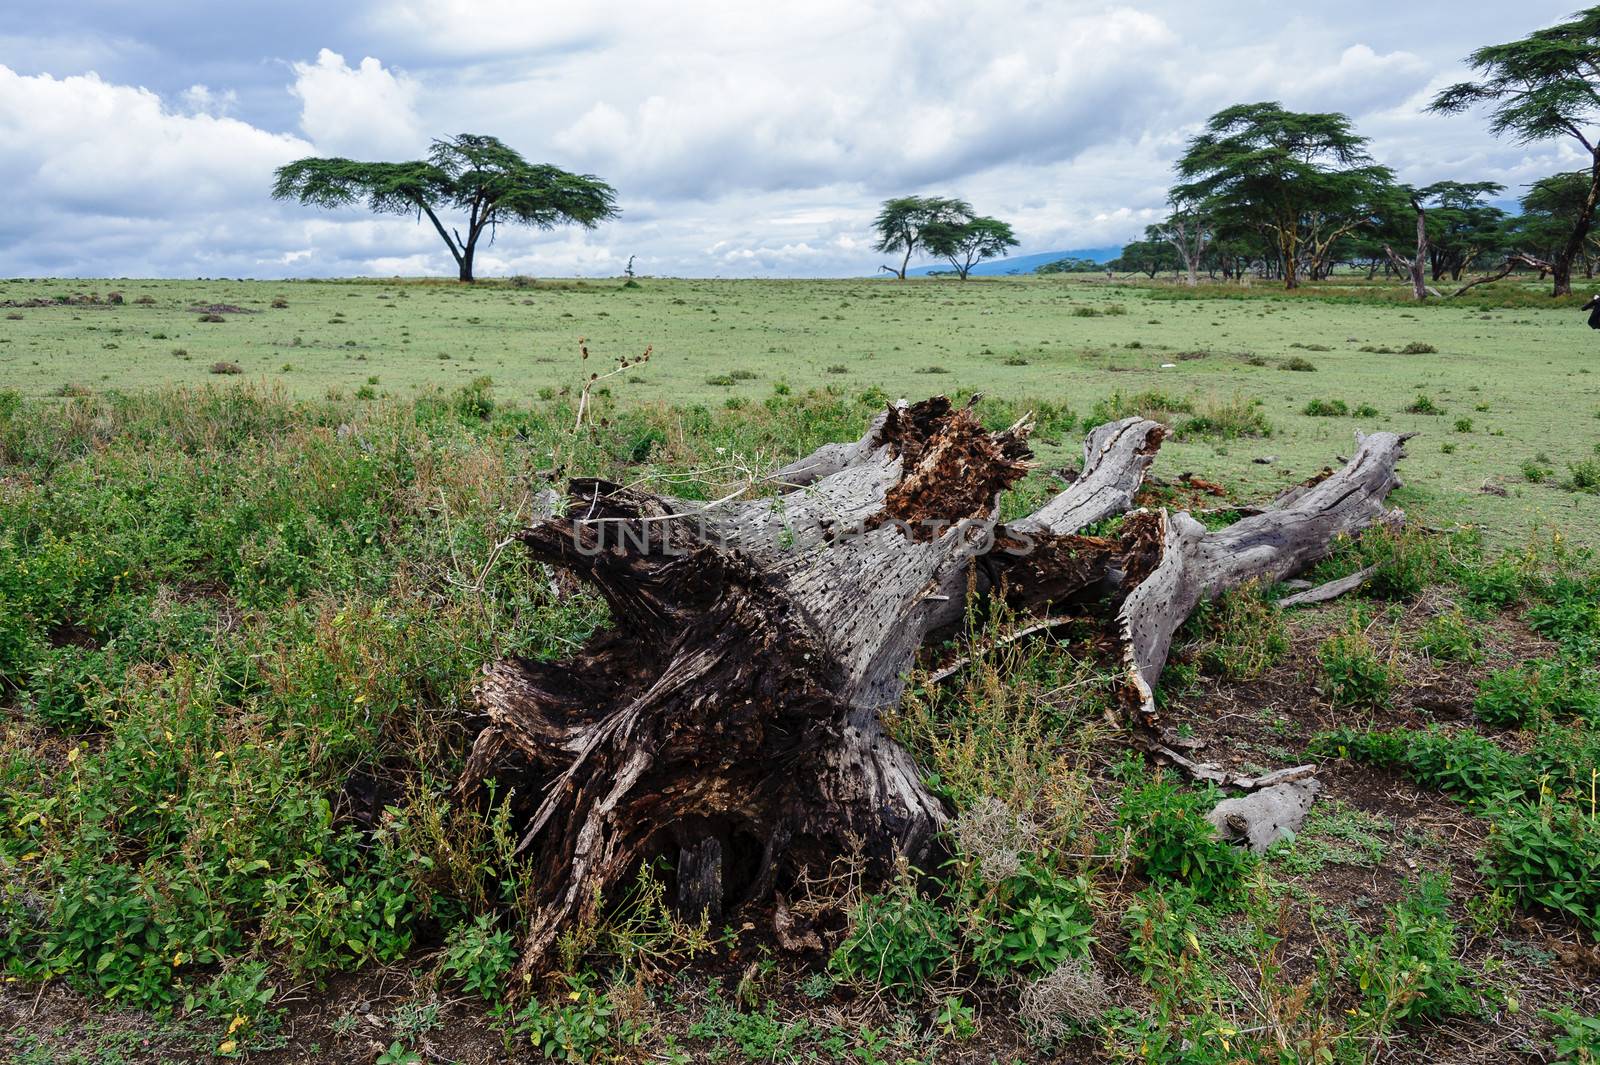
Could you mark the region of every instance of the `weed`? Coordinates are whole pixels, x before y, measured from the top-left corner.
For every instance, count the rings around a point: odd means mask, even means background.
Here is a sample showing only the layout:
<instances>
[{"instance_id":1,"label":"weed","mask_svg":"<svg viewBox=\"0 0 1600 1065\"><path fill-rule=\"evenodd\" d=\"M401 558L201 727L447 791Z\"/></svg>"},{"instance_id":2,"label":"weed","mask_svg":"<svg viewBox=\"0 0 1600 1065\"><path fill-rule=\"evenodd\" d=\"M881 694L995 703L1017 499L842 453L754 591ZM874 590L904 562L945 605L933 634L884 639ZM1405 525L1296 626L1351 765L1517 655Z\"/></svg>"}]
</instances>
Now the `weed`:
<instances>
[{"instance_id":1,"label":"weed","mask_svg":"<svg viewBox=\"0 0 1600 1065\"><path fill-rule=\"evenodd\" d=\"M1388 705L1394 688L1401 677L1393 649L1386 655L1373 645L1357 615L1352 615L1351 622L1344 631L1326 639L1318 650L1325 693L1335 705L1380 707Z\"/></svg>"},{"instance_id":2,"label":"weed","mask_svg":"<svg viewBox=\"0 0 1600 1065\"><path fill-rule=\"evenodd\" d=\"M1541 1017L1557 1027L1551 1044L1549 1060L1552 1065L1596 1065L1600 1060L1600 1017L1582 1014L1568 1006L1554 1010L1541 1012Z\"/></svg>"},{"instance_id":3,"label":"weed","mask_svg":"<svg viewBox=\"0 0 1600 1065\"><path fill-rule=\"evenodd\" d=\"M1458 609L1452 608L1430 617L1418 630L1417 647L1434 659L1451 662L1475 662L1480 658L1483 641L1482 632Z\"/></svg>"},{"instance_id":4,"label":"weed","mask_svg":"<svg viewBox=\"0 0 1600 1065\"><path fill-rule=\"evenodd\" d=\"M621 1015L611 994L594 988L592 978L585 976L567 977L568 990L559 1002L547 1005L535 998L511 1016L507 1030L512 1039L529 1044L544 1057L569 1062L590 1062L615 1055L624 1048L638 1043L645 1033L639 1024Z\"/></svg>"},{"instance_id":5,"label":"weed","mask_svg":"<svg viewBox=\"0 0 1600 1065\"><path fill-rule=\"evenodd\" d=\"M1285 655L1290 647L1288 634L1281 614L1266 598L1262 586L1253 583L1244 587L1232 590L1198 608L1189 624L1201 633L1198 653L1200 662L1207 670L1236 681L1246 681L1261 676Z\"/></svg>"},{"instance_id":6,"label":"weed","mask_svg":"<svg viewBox=\"0 0 1600 1065\"><path fill-rule=\"evenodd\" d=\"M1348 405L1342 400L1337 399L1329 400L1314 398L1306 404L1301 413L1311 417L1344 417L1350 413Z\"/></svg>"},{"instance_id":7,"label":"weed","mask_svg":"<svg viewBox=\"0 0 1600 1065\"><path fill-rule=\"evenodd\" d=\"M1404 412L1415 414L1437 416L1445 412L1427 395L1420 392L1412 402L1403 408Z\"/></svg>"},{"instance_id":8,"label":"weed","mask_svg":"<svg viewBox=\"0 0 1600 1065\"><path fill-rule=\"evenodd\" d=\"M1449 914L1448 880L1441 876L1426 873L1411 892L1393 906L1383 932L1372 938L1352 928L1345 966L1362 993L1359 1021L1361 1026L1383 1034L1394 1025L1413 1018L1437 1019L1471 1012L1477 1003L1466 983L1467 972L1458 958L1459 938Z\"/></svg>"},{"instance_id":9,"label":"weed","mask_svg":"<svg viewBox=\"0 0 1600 1065\"><path fill-rule=\"evenodd\" d=\"M1600 460L1586 459L1568 465L1569 475L1566 486L1569 490L1588 493L1600 493Z\"/></svg>"},{"instance_id":10,"label":"weed","mask_svg":"<svg viewBox=\"0 0 1600 1065\"><path fill-rule=\"evenodd\" d=\"M515 960L515 951L510 933L496 928L493 915L485 914L471 922L458 925L447 938L445 954L439 968L459 983L464 991L477 994L487 1002L500 998L506 976Z\"/></svg>"},{"instance_id":11,"label":"weed","mask_svg":"<svg viewBox=\"0 0 1600 1065\"><path fill-rule=\"evenodd\" d=\"M1151 775L1139 761L1129 760L1120 769L1129 781L1122 793L1114 825L1114 833L1103 838L1102 847L1126 847L1138 873L1152 880L1188 887L1198 899L1212 904L1235 899L1253 862L1252 855L1221 840L1205 817L1218 798L1211 792L1180 788L1162 774Z\"/></svg>"},{"instance_id":12,"label":"weed","mask_svg":"<svg viewBox=\"0 0 1600 1065\"><path fill-rule=\"evenodd\" d=\"M919 892L911 875L904 875L884 893L864 897L849 911L849 932L830 959L830 969L842 980L875 985L903 997L917 994L932 981L936 973L952 966L957 951L957 933L954 917Z\"/></svg>"}]
</instances>

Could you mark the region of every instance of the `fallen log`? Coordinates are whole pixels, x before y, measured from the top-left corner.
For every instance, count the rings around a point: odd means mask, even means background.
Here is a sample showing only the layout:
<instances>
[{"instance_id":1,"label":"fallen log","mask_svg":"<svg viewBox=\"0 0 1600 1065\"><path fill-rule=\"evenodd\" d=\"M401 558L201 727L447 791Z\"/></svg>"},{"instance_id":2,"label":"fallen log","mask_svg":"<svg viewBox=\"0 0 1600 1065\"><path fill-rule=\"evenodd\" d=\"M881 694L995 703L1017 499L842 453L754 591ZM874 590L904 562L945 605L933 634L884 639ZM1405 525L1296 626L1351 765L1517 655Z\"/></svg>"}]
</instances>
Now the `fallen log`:
<instances>
[{"instance_id":1,"label":"fallen log","mask_svg":"<svg viewBox=\"0 0 1600 1065\"><path fill-rule=\"evenodd\" d=\"M999 525L999 496L1029 471L1028 420L997 433L984 430L971 409L938 398L886 410L854 444L827 446L775 474L779 495L707 507L587 478L570 483L564 512L537 522L517 536L532 559L566 569L593 587L611 607L612 625L560 664L512 658L487 665L476 698L488 721L472 748L457 794L470 800L490 778L516 796L532 911L519 972L532 978L548 971L560 936L594 916L608 893L644 863L665 858L670 891L683 912L716 914L772 895L844 854L858 854L870 879L928 858L947 815L906 751L883 731L878 712L896 704L920 649L960 623L972 592L1042 614L1065 605L1093 604L1124 638L1135 723L1153 721L1153 691L1172 633L1198 602L1251 578L1285 576L1326 553L1335 537L1380 518L1400 449L1393 433L1368 436L1351 464L1283 504L1210 535L1185 513L1129 512L1117 537L1084 536L1082 530L1129 509L1166 432L1159 424L1131 417L1090 431L1080 477L1030 516Z\"/></svg>"}]
</instances>

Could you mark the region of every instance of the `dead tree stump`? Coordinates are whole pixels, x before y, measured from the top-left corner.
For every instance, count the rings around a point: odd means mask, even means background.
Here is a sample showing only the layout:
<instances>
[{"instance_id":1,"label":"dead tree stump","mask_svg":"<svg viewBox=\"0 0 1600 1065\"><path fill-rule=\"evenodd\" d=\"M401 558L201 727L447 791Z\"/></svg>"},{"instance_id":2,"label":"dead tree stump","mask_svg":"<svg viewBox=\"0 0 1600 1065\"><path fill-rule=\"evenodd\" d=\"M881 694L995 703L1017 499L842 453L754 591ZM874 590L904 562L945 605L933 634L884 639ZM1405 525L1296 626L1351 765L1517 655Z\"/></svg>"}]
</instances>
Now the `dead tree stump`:
<instances>
[{"instance_id":1,"label":"dead tree stump","mask_svg":"<svg viewBox=\"0 0 1600 1065\"><path fill-rule=\"evenodd\" d=\"M1252 577L1283 577L1326 553L1334 537L1381 519L1401 441L1391 433L1370 436L1346 470L1221 532L1208 534L1187 514L1135 511L1116 539L1080 535L1092 523L1128 511L1166 432L1161 425L1132 417L1091 431L1080 477L1032 516L998 525L998 497L1028 471L1027 420L998 433L984 430L971 410L938 398L888 409L857 442L827 446L775 474L776 496L709 507L587 479L570 483L565 511L519 534L531 558L566 568L605 597L615 622L574 656L555 665L513 658L488 665L476 696L489 721L473 747L457 793L470 798L490 777L528 800L522 848L530 861L535 912L523 942L523 974L542 974L562 933L594 915L608 892L644 862L666 857L680 909L714 914L768 897L803 870L823 871L840 855L859 854L870 877L927 857L946 816L907 752L883 732L877 714L895 703L924 643L956 629L972 589L1036 612L1076 601L1095 601L1125 643L1131 717L1146 718L1172 633L1198 602Z\"/></svg>"}]
</instances>

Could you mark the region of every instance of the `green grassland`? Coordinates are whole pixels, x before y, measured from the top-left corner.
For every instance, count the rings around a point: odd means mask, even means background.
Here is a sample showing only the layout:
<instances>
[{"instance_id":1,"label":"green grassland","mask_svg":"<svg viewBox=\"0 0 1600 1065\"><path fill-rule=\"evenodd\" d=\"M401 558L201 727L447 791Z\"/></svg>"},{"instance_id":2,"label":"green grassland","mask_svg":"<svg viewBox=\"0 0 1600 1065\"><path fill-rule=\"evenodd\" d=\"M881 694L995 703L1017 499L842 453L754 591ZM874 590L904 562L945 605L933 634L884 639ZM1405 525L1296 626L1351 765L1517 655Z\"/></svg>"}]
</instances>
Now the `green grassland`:
<instances>
[{"instance_id":1,"label":"green grassland","mask_svg":"<svg viewBox=\"0 0 1600 1065\"><path fill-rule=\"evenodd\" d=\"M1600 540L1600 511L1592 497L1562 489L1600 441L1600 341L1570 301L1554 305L1528 284L1476 289L1469 302L1415 306L1395 299L1395 289L1346 284L1287 295L1270 287L1181 289L1062 279L879 281L569 281L459 285L412 282L0 281L0 304L118 291L121 305L6 306L0 318L0 385L31 396L217 382L213 364L232 363L247 381L279 383L292 396L405 397L434 386L450 389L486 375L501 399L555 397L616 358L652 350L652 360L606 383L623 402L717 405L824 386L854 394L873 387L907 398L980 391L1018 403L1045 402L1082 416L1116 392L1123 408L1160 412L1162 398L1205 408L1236 408L1257 399L1270 439L1189 433L1169 445L1170 462L1258 496L1305 477L1348 450L1355 429L1416 430L1402 502L1430 523L1477 522L1495 539L1516 540L1535 527L1558 528L1582 543ZM1075 437L1045 433L1037 446L1043 464L1059 464L1075 450ZM219 304L251 310L203 323L195 308ZM1361 414L1314 417L1302 413L1313 400ZM1419 396L1427 396L1438 415L1408 412ZM1434 353L1384 354L1409 346L1432 346ZM591 359L579 360L579 337L587 338Z\"/></svg>"},{"instance_id":2,"label":"green grassland","mask_svg":"<svg viewBox=\"0 0 1600 1065\"><path fill-rule=\"evenodd\" d=\"M973 282L567 282L514 284L118 282L22 282L0 283L0 507L0 1061L44 1063L654 1061L921 1063L1091 1060L1185 1065L1521 1060L1593 1062L1600 1053L1600 985L1592 978L1600 909L1600 592L1597 343L1575 308L1510 285L1465 305L1414 307L1360 284L1283 293L1026 279ZM567 942L548 986L508 987L530 899L509 798L461 804L452 791L482 720L471 693L485 663L506 655L560 660L609 620L597 596L501 548L554 477L585 474L704 500L751 488L753 473L860 431L889 398L983 390L978 416L994 429L1033 411L1042 466L1003 503L1012 514L1056 488L1051 474L1097 421L1136 410L1162 417L1177 435L1158 454L1151 500L1189 506L1182 471L1224 483L1230 503L1248 503L1335 460L1359 427L1417 431L1396 499L1423 521L1342 543L1307 576L1319 581L1374 567L1359 593L1309 610L1277 607L1285 587L1239 589L1200 609L1178 635L1158 692L1165 721L1207 758L1248 773L1315 761L1324 790L1299 836L1258 857L1221 842L1203 818L1217 795L1147 761L1115 724L1116 672L1102 629L1088 622L1016 642L1003 612L966 635L967 666L940 684L919 670L885 722L951 809L938 866L882 884L840 879L793 885L793 913L815 915L817 949L779 949L776 914L746 906L717 928L674 915L650 869ZM592 420L574 424L580 381L651 345L652 359L596 383ZM202 323L197 306L257 309Z\"/></svg>"}]
</instances>

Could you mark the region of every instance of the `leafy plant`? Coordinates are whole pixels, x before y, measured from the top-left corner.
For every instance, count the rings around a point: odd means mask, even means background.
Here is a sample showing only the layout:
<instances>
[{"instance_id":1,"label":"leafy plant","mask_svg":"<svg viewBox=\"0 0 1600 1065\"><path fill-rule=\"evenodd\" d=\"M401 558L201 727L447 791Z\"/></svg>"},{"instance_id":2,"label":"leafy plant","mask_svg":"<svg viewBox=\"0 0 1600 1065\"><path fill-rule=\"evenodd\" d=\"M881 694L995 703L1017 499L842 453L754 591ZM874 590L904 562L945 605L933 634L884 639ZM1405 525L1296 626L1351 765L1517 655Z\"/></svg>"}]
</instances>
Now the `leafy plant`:
<instances>
[{"instance_id":1,"label":"leafy plant","mask_svg":"<svg viewBox=\"0 0 1600 1065\"><path fill-rule=\"evenodd\" d=\"M1568 1006L1554 1010L1541 1012L1540 1016L1557 1027L1551 1046L1551 1065L1596 1065L1600 1060L1600 1017L1582 1014Z\"/></svg>"},{"instance_id":2,"label":"leafy plant","mask_svg":"<svg viewBox=\"0 0 1600 1065\"><path fill-rule=\"evenodd\" d=\"M915 994L927 985L940 969L950 965L957 951L957 935L954 917L919 892L909 876L905 876L884 893L865 896L850 910L850 931L830 958L830 969L843 980L880 986L901 996Z\"/></svg>"},{"instance_id":3,"label":"leafy plant","mask_svg":"<svg viewBox=\"0 0 1600 1065\"><path fill-rule=\"evenodd\" d=\"M1474 663L1480 657L1483 639L1480 631L1456 608L1432 616L1419 629L1416 645L1431 657L1442 661Z\"/></svg>"},{"instance_id":4,"label":"leafy plant","mask_svg":"<svg viewBox=\"0 0 1600 1065\"><path fill-rule=\"evenodd\" d=\"M486 914L454 927L446 941L446 952L440 964L441 970L458 981L465 992L478 994L483 1000L491 1001L500 997L506 975L515 960L515 950L510 933L496 928L494 915Z\"/></svg>"},{"instance_id":5,"label":"leafy plant","mask_svg":"<svg viewBox=\"0 0 1600 1065\"><path fill-rule=\"evenodd\" d=\"M1052 970L1068 958L1085 956L1092 941L1093 916L1089 902L1089 886L1086 878L1066 878L1030 855L1017 873L985 891L968 910L967 931L980 971L1000 981L1015 972L1036 973Z\"/></svg>"},{"instance_id":6,"label":"leafy plant","mask_svg":"<svg viewBox=\"0 0 1600 1065\"><path fill-rule=\"evenodd\" d=\"M1475 1000L1467 984L1467 971L1458 958L1459 938L1449 914L1448 879L1435 874L1425 874L1412 891L1393 906L1383 931L1374 938L1352 929L1345 968L1356 981L1363 997L1362 1020L1379 1031L1413 1018L1438 1018L1467 1013L1475 1007Z\"/></svg>"},{"instance_id":7,"label":"leafy plant","mask_svg":"<svg viewBox=\"0 0 1600 1065\"><path fill-rule=\"evenodd\" d=\"M1326 693L1335 704L1349 706L1386 706L1401 675L1392 655L1386 657L1375 647L1355 616L1345 632L1330 637L1319 647L1319 657Z\"/></svg>"},{"instance_id":8,"label":"leafy plant","mask_svg":"<svg viewBox=\"0 0 1600 1065\"><path fill-rule=\"evenodd\" d=\"M1225 843L1215 832L1205 815L1217 801L1214 789L1194 790L1179 787L1163 774L1150 774L1141 763L1130 761L1121 766L1129 781L1122 792L1114 826L1115 834L1103 839L1103 847L1124 842L1137 872L1151 880L1186 886L1203 902L1228 902L1236 897L1255 861L1248 852Z\"/></svg>"},{"instance_id":9,"label":"leafy plant","mask_svg":"<svg viewBox=\"0 0 1600 1065\"><path fill-rule=\"evenodd\" d=\"M615 1054L621 1048L638 1043L645 1033L640 1025L620 1015L616 1004L610 995L593 987L592 977L585 974L566 978L568 989L561 1001L548 1005L535 998L513 1014L507 1030L513 1038L530 1044L535 1051L550 1059L569 1062L592 1062Z\"/></svg>"}]
</instances>

